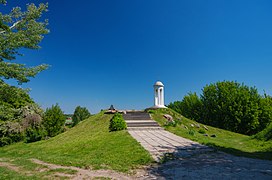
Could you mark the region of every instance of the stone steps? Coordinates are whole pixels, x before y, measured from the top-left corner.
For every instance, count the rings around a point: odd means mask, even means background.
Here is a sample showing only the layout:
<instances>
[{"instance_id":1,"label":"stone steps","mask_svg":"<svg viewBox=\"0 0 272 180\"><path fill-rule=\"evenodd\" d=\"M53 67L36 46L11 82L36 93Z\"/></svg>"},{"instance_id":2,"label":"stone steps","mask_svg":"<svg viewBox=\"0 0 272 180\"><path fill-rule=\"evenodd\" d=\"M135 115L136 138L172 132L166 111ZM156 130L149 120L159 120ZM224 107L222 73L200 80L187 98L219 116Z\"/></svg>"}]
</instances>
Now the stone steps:
<instances>
[{"instance_id":1,"label":"stone steps","mask_svg":"<svg viewBox=\"0 0 272 180\"><path fill-rule=\"evenodd\" d=\"M157 123L153 122L145 122L143 123L127 123L127 126L130 127L160 127Z\"/></svg>"},{"instance_id":2,"label":"stone steps","mask_svg":"<svg viewBox=\"0 0 272 180\"><path fill-rule=\"evenodd\" d=\"M138 111L134 112L128 112L125 114L123 116L127 124L128 131L129 130L134 130L149 129L147 130L156 129L154 130L162 129L156 121L152 120L149 114L145 112L141 111Z\"/></svg>"}]
</instances>

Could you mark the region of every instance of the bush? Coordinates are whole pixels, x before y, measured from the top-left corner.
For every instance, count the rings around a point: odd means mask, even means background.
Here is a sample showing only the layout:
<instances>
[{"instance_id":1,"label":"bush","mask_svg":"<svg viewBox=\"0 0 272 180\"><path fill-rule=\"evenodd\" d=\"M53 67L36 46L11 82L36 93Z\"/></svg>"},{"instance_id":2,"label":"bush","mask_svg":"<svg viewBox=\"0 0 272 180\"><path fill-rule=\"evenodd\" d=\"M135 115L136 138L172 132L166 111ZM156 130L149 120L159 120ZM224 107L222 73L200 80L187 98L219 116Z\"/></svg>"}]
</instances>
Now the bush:
<instances>
[{"instance_id":1,"label":"bush","mask_svg":"<svg viewBox=\"0 0 272 180\"><path fill-rule=\"evenodd\" d=\"M86 119L90 117L91 115L87 108L85 107L83 107L77 106L72 117L73 122L73 126L74 126L80 122L81 121Z\"/></svg>"},{"instance_id":2,"label":"bush","mask_svg":"<svg viewBox=\"0 0 272 180\"><path fill-rule=\"evenodd\" d=\"M0 123L0 147L3 146L11 144L15 142L18 142L23 140L24 138L24 133L23 129L18 122L14 122L9 121L5 122Z\"/></svg>"},{"instance_id":3,"label":"bush","mask_svg":"<svg viewBox=\"0 0 272 180\"><path fill-rule=\"evenodd\" d=\"M38 114L28 114L24 119L22 124L25 129L25 135L26 137L25 142L29 143L32 142L40 141L41 140L45 137L46 133L42 124L42 120L40 115Z\"/></svg>"},{"instance_id":4,"label":"bush","mask_svg":"<svg viewBox=\"0 0 272 180\"><path fill-rule=\"evenodd\" d=\"M122 130L127 129L127 126L125 120L124 120L122 115L119 113L118 113L114 114L114 115L110 121L109 130L112 131L118 131Z\"/></svg>"},{"instance_id":5,"label":"bush","mask_svg":"<svg viewBox=\"0 0 272 180\"><path fill-rule=\"evenodd\" d=\"M35 127L31 127L27 128L25 133L26 135L25 142L28 143L39 141L43 139L46 135L46 131L44 130L42 126L33 126Z\"/></svg>"},{"instance_id":6,"label":"bush","mask_svg":"<svg viewBox=\"0 0 272 180\"><path fill-rule=\"evenodd\" d=\"M53 105L51 108L47 108L44 114L43 119L43 124L48 136L50 137L54 137L64 131L63 130L65 122L65 116L58 104L55 104L57 105Z\"/></svg>"}]
</instances>

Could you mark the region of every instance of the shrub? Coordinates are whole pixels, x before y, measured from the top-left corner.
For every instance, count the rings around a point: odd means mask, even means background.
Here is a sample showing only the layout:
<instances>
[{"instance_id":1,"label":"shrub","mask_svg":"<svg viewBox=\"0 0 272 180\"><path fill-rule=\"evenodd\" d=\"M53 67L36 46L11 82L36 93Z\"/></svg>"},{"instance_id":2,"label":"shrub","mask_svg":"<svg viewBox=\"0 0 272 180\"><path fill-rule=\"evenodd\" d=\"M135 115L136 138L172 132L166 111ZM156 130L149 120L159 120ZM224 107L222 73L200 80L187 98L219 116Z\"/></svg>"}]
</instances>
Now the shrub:
<instances>
[{"instance_id":1,"label":"shrub","mask_svg":"<svg viewBox=\"0 0 272 180\"><path fill-rule=\"evenodd\" d=\"M118 113L114 114L114 115L110 121L109 130L112 131L118 131L122 130L127 129L127 126L125 120L124 120L122 115L119 113Z\"/></svg>"},{"instance_id":2,"label":"shrub","mask_svg":"<svg viewBox=\"0 0 272 180\"><path fill-rule=\"evenodd\" d=\"M80 122L81 121L86 119L90 117L91 115L87 108L85 107L83 107L77 106L72 117L73 122L73 126L74 126Z\"/></svg>"},{"instance_id":3,"label":"shrub","mask_svg":"<svg viewBox=\"0 0 272 180\"><path fill-rule=\"evenodd\" d=\"M33 126L35 127L31 127L27 128L25 133L26 135L25 142L29 143L39 141L43 139L46 135L46 131L44 130L42 126Z\"/></svg>"},{"instance_id":4,"label":"shrub","mask_svg":"<svg viewBox=\"0 0 272 180\"><path fill-rule=\"evenodd\" d=\"M24 132L22 128L18 122L14 122L9 121L5 122L0 123L0 146L3 146L11 144L15 142L18 142L23 140L24 138Z\"/></svg>"},{"instance_id":5,"label":"shrub","mask_svg":"<svg viewBox=\"0 0 272 180\"><path fill-rule=\"evenodd\" d=\"M41 122L42 122L41 116L37 114L28 114L24 119L22 123L24 128L25 128L25 135L26 137L25 142L29 143L32 142L40 141L41 140L45 137L46 133L43 126Z\"/></svg>"},{"instance_id":6,"label":"shrub","mask_svg":"<svg viewBox=\"0 0 272 180\"><path fill-rule=\"evenodd\" d=\"M59 134L63 131L65 120L65 116L58 104L54 105L50 108L47 108L43 116L43 124L48 136L51 137L53 137Z\"/></svg>"}]
</instances>

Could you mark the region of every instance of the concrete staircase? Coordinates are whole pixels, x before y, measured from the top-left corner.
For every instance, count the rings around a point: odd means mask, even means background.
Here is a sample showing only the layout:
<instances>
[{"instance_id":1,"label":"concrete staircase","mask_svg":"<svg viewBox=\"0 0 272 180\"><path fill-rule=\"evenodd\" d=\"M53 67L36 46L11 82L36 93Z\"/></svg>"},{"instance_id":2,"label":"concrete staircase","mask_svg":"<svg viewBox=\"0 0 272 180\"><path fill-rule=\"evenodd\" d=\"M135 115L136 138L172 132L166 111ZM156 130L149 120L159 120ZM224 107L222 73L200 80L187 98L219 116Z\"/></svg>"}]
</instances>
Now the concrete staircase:
<instances>
[{"instance_id":1,"label":"concrete staircase","mask_svg":"<svg viewBox=\"0 0 272 180\"><path fill-rule=\"evenodd\" d=\"M125 113L127 114L123 114L123 116L127 124L128 131L129 130L139 130L154 129L159 130L157 129L162 129L158 124L156 121L152 120L149 114L143 111L133 111L129 112Z\"/></svg>"}]
</instances>

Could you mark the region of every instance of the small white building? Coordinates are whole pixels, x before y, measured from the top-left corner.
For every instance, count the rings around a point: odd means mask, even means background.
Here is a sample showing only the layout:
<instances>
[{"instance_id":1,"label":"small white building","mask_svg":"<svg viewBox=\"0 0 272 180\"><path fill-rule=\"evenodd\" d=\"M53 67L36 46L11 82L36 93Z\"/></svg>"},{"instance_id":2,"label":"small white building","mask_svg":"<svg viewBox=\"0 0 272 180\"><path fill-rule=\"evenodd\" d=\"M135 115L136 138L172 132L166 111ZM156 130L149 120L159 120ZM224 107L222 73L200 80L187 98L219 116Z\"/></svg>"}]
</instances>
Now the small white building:
<instances>
[{"instance_id":1,"label":"small white building","mask_svg":"<svg viewBox=\"0 0 272 180\"><path fill-rule=\"evenodd\" d=\"M158 81L154 84L153 88L154 86L154 107L152 108L167 108L164 104L164 86L162 82Z\"/></svg>"}]
</instances>

